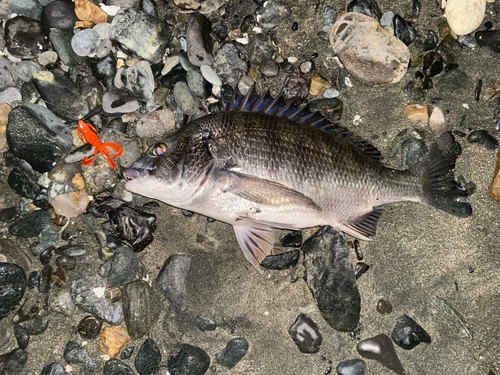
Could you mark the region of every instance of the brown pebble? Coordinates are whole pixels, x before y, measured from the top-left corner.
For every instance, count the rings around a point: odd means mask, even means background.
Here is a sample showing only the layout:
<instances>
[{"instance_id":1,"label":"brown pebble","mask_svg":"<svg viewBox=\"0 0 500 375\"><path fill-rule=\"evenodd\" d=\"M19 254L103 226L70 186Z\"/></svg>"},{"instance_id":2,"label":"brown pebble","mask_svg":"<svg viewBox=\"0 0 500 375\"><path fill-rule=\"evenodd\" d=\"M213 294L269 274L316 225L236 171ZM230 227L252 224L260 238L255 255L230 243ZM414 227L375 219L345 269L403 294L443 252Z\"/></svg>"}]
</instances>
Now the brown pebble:
<instances>
[{"instance_id":1,"label":"brown pebble","mask_svg":"<svg viewBox=\"0 0 500 375\"><path fill-rule=\"evenodd\" d=\"M429 109L427 104L413 104L406 107L405 108L405 114L407 118L411 121L420 122L422 126L427 126L429 121Z\"/></svg>"},{"instance_id":2,"label":"brown pebble","mask_svg":"<svg viewBox=\"0 0 500 375\"><path fill-rule=\"evenodd\" d=\"M489 188L489 193L492 198L498 201L500 201L500 149L497 154L497 159L495 171L493 180Z\"/></svg>"},{"instance_id":3,"label":"brown pebble","mask_svg":"<svg viewBox=\"0 0 500 375\"><path fill-rule=\"evenodd\" d=\"M114 286L108 286L105 290L105 297L110 303L114 303L120 301L122 297L122 291L120 287Z\"/></svg>"},{"instance_id":4,"label":"brown pebble","mask_svg":"<svg viewBox=\"0 0 500 375\"><path fill-rule=\"evenodd\" d=\"M311 79L309 93L313 96L321 95L326 89L331 87L331 84L320 76L320 75L316 73L316 74L313 75Z\"/></svg>"},{"instance_id":5,"label":"brown pebble","mask_svg":"<svg viewBox=\"0 0 500 375\"><path fill-rule=\"evenodd\" d=\"M131 339L127 332L124 328L117 326L108 326L103 329L100 336L99 345L101 351L106 354L111 358L117 358L119 354L122 349Z\"/></svg>"},{"instance_id":6,"label":"brown pebble","mask_svg":"<svg viewBox=\"0 0 500 375\"><path fill-rule=\"evenodd\" d=\"M367 272L370 267L369 265L363 262L358 262L355 267L354 274L355 272L355 278L357 279L363 274Z\"/></svg>"},{"instance_id":7,"label":"brown pebble","mask_svg":"<svg viewBox=\"0 0 500 375\"><path fill-rule=\"evenodd\" d=\"M381 314L383 315L386 314L390 314L392 311L392 305L388 302L383 299L380 299L377 304L376 310Z\"/></svg>"},{"instance_id":8,"label":"brown pebble","mask_svg":"<svg viewBox=\"0 0 500 375\"><path fill-rule=\"evenodd\" d=\"M93 316L88 316L81 320L77 328L78 333L85 339L93 339L99 336L102 326L102 321L97 318Z\"/></svg>"},{"instance_id":9,"label":"brown pebble","mask_svg":"<svg viewBox=\"0 0 500 375\"><path fill-rule=\"evenodd\" d=\"M63 268L59 267L58 267L56 271L51 275L51 284L57 287L62 287L66 284L67 280L67 276L66 272Z\"/></svg>"}]
</instances>

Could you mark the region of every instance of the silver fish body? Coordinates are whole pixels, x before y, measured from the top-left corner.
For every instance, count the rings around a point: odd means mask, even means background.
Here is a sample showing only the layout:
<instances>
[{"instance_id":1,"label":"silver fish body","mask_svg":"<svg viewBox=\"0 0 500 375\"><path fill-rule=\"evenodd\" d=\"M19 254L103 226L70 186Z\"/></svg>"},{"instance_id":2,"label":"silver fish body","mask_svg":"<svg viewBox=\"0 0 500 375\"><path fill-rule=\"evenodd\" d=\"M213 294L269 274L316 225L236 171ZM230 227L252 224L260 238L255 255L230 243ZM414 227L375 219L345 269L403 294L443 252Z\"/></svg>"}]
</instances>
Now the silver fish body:
<instances>
[{"instance_id":1,"label":"silver fish body","mask_svg":"<svg viewBox=\"0 0 500 375\"><path fill-rule=\"evenodd\" d=\"M159 200L173 206L196 212L233 225L237 239L248 260L257 267L264 258L271 253L274 243L274 228L299 229L322 225L331 225L358 238L367 240L372 238L384 204L401 201L419 202L462 217L471 215L470 205L455 201L460 194L453 179L454 160L448 160L434 146L420 167L407 171L399 171L385 167L355 146L332 134L292 120L263 113L230 110L197 119L156 144L124 174L129 180L125 186L128 191Z\"/></svg>"}]
</instances>

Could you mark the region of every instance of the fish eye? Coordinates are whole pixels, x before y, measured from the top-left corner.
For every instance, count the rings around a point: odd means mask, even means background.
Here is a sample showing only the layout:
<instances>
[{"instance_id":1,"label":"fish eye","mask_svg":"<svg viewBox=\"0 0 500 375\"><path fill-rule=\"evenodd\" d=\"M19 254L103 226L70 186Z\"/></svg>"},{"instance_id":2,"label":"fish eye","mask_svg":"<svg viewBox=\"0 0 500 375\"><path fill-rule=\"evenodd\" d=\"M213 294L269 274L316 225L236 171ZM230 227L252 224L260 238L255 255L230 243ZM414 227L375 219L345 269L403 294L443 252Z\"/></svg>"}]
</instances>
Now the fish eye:
<instances>
[{"instance_id":1,"label":"fish eye","mask_svg":"<svg viewBox=\"0 0 500 375\"><path fill-rule=\"evenodd\" d=\"M151 150L151 154L155 156L159 156L166 152L167 150L167 145L164 143L159 143L154 146L153 146Z\"/></svg>"}]
</instances>

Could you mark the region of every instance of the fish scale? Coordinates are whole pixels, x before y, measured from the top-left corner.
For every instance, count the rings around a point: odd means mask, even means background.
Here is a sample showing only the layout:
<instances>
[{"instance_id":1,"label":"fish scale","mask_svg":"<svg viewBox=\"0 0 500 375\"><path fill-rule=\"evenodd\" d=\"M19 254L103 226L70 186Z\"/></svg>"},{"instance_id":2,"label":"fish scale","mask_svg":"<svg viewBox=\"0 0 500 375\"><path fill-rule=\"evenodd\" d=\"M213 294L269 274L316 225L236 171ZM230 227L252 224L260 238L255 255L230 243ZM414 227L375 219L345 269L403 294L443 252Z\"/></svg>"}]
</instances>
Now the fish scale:
<instances>
[{"instance_id":1,"label":"fish scale","mask_svg":"<svg viewBox=\"0 0 500 375\"><path fill-rule=\"evenodd\" d=\"M418 202L461 217L469 216L472 211L470 205L456 200L464 193L458 189L453 177L454 159L446 158L435 144L422 164L410 170L400 171L384 167L378 160L378 151L361 140L355 145L348 142L349 134L343 129L336 129L323 118L310 115L303 109L287 104L280 110L268 103L264 113L245 110L247 105L255 109L258 100L240 99L234 101L239 107L197 119L187 124L181 129L161 140L130 168L124 171L124 176L129 179L125 187L129 191L160 200L170 205L199 213L232 225L239 244L248 260L258 268L263 259L271 254L274 244L274 228L299 229L321 225L331 225L360 239L369 240L375 235L376 225L382 213L382 205L402 201ZM295 118L298 112L305 119L311 119L322 128L333 129L331 133L286 117L286 113Z\"/></svg>"}]
</instances>

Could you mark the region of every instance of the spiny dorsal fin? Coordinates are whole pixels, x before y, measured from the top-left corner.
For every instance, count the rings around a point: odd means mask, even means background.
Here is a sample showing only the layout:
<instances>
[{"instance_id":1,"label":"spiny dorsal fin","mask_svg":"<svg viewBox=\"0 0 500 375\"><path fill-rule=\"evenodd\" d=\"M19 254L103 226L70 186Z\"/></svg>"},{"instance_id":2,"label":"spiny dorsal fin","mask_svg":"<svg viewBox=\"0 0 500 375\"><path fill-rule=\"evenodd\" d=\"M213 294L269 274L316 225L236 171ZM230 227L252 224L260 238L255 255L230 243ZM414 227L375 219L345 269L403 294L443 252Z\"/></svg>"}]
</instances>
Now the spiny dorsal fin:
<instances>
[{"instance_id":1,"label":"spiny dorsal fin","mask_svg":"<svg viewBox=\"0 0 500 375\"><path fill-rule=\"evenodd\" d=\"M237 86L230 101L224 104L224 109L230 111L245 111L263 113L289 119L304 124L308 125L333 134L356 146L369 156L375 160L380 161L381 157L379 150L368 142L357 136L345 128L333 123L318 112L312 112L308 109L308 105L297 106L292 103L286 103L283 96L273 98L268 90L264 95L259 96L256 91L254 83L245 96L241 92Z\"/></svg>"}]
</instances>

